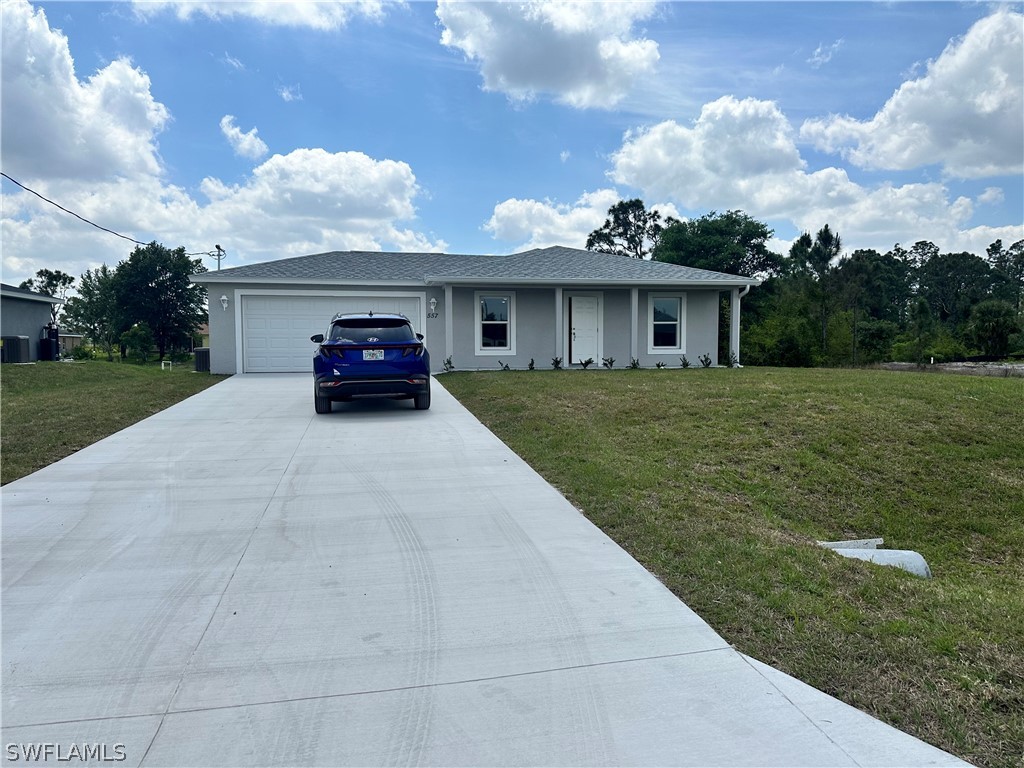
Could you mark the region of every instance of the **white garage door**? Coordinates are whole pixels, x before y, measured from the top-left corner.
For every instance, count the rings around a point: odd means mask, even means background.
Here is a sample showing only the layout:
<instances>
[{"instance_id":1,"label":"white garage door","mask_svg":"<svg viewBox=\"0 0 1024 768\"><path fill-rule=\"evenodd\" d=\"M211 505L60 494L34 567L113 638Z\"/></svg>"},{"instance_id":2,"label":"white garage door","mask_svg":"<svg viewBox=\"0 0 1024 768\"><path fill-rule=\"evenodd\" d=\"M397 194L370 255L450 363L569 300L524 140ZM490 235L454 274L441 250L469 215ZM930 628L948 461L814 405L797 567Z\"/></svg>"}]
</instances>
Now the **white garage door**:
<instances>
[{"instance_id":1,"label":"white garage door","mask_svg":"<svg viewBox=\"0 0 1024 768\"><path fill-rule=\"evenodd\" d=\"M243 295L242 300L242 339L243 371L247 373L274 372L311 372L315 345L308 339L311 335L325 332L333 315L342 312L398 312L409 317L416 331L422 333L422 305L420 297L379 295L334 297L314 296L275 296Z\"/></svg>"}]
</instances>

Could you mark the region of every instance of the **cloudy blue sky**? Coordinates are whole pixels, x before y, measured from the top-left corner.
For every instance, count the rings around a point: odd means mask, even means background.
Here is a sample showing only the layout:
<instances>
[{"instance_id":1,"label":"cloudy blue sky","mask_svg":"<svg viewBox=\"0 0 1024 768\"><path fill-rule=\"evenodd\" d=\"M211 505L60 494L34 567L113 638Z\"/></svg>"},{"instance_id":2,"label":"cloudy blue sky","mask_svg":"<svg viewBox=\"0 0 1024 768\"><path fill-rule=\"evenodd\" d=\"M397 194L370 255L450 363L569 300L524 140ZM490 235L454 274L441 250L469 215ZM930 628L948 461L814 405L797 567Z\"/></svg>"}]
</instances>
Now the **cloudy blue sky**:
<instances>
[{"instance_id":1,"label":"cloudy blue sky","mask_svg":"<svg viewBox=\"0 0 1024 768\"><path fill-rule=\"evenodd\" d=\"M800 233L831 224L849 250L933 240L942 250L981 253L997 237L1008 243L1024 237L1024 18L1021 3L887 2L548 3L216 2L35 2L4 0L2 7L2 171L85 217L140 241L156 240L196 252L225 247L228 266L330 250L440 250L456 253L503 253L555 243L581 247L615 200L634 197L681 218L738 208L770 224L780 252ZM132 244L90 227L3 181L3 281L16 283L45 266L73 273L126 258Z\"/></svg>"}]
</instances>

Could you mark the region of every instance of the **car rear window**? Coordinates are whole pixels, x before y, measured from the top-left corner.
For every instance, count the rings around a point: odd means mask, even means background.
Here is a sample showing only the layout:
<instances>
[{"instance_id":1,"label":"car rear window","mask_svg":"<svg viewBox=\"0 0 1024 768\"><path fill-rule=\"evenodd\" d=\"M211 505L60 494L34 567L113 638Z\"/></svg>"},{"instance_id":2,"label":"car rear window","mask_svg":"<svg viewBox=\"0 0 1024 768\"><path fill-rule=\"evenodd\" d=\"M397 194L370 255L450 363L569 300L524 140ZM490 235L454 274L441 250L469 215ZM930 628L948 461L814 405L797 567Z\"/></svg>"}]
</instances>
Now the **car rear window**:
<instances>
[{"instance_id":1,"label":"car rear window","mask_svg":"<svg viewBox=\"0 0 1024 768\"><path fill-rule=\"evenodd\" d=\"M386 342L406 342L417 341L409 322L400 319L367 318L363 319L351 319L335 322L332 326L329 340L336 341L358 343L365 343L377 341Z\"/></svg>"}]
</instances>

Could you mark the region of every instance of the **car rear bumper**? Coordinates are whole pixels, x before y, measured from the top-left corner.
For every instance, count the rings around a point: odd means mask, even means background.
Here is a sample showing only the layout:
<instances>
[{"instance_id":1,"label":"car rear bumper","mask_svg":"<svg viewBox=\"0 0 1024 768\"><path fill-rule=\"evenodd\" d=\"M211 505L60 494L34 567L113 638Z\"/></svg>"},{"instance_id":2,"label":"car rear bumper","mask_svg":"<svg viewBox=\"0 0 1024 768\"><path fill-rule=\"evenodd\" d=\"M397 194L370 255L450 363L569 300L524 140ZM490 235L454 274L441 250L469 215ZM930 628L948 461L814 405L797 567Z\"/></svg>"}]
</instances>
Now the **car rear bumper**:
<instances>
[{"instance_id":1,"label":"car rear bumper","mask_svg":"<svg viewBox=\"0 0 1024 768\"><path fill-rule=\"evenodd\" d=\"M350 376L320 375L315 378L315 388L319 395L331 398L409 396L424 394L429 391L429 376L422 374L413 374L406 376L391 374L390 375Z\"/></svg>"}]
</instances>

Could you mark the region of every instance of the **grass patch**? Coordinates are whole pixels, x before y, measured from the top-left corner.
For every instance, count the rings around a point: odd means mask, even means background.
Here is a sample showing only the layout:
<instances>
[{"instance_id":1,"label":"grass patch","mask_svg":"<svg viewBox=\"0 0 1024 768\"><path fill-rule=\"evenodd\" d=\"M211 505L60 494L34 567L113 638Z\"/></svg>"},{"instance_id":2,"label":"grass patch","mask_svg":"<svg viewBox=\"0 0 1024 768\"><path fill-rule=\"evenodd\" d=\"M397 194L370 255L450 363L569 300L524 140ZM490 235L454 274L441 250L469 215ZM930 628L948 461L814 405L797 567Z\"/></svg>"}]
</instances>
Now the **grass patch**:
<instances>
[{"instance_id":1,"label":"grass patch","mask_svg":"<svg viewBox=\"0 0 1024 768\"><path fill-rule=\"evenodd\" d=\"M443 377L444 385L480 419L737 648L930 743L983 766L1021 766L1024 743L1024 380L864 371L748 368L652 371L454 373ZM926 581L897 570L844 559L815 545L814 541L883 536L887 547L921 551L936 577Z\"/></svg>"},{"instance_id":2,"label":"grass patch","mask_svg":"<svg viewBox=\"0 0 1024 768\"><path fill-rule=\"evenodd\" d=\"M28 366L4 365L0 374L0 454L0 483L5 484L44 467L221 381L224 377L192 372L192 366L185 364L163 371L158 364L141 365L100 361L71 363L43 362Z\"/></svg>"}]
</instances>

